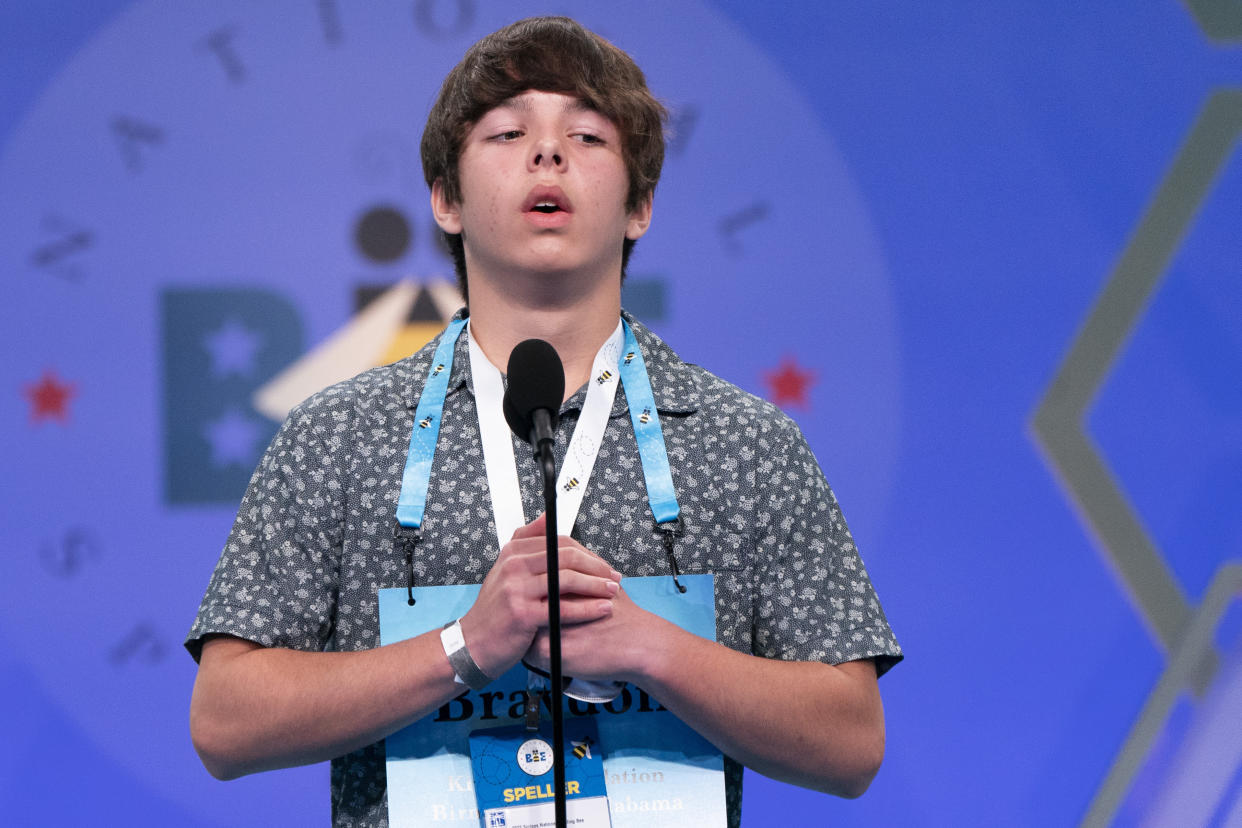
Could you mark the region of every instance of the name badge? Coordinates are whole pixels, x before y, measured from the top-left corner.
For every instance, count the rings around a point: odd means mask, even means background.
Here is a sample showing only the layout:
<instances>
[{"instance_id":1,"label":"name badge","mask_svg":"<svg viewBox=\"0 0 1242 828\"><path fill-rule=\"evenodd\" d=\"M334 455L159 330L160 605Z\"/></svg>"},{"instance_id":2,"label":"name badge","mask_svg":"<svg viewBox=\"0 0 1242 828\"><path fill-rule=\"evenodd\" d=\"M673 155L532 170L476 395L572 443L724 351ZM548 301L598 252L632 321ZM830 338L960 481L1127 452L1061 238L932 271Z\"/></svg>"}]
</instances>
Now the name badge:
<instances>
[{"instance_id":1,"label":"name badge","mask_svg":"<svg viewBox=\"0 0 1242 828\"><path fill-rule=\"evenodd\" d=\"M541 828L555 823L554 784L551 722L544 722L536 732L519 726L474 730L469 737L470 758L478 807L483 828ZM604 771L597 727L591 718L566 718L564 723L566 808L567 824L581 828L611 828Z\"/></svg>"},{"instance_id":2,"label":"name badge","mask_svg":"<svg viewBox=\"0 0 1242 828\"><path fill-rule=\"evenodd\" d=\"M592 758L602 756L613 828L725 828L727 821L723 759L719 750L638 687L625 686L614 701L598 705L567 699L565 723L581 719L594 723L601 743L590 747ZM480 692L467 690L415 723L385 738L389 826L407 828L446 824L503 828L483 822L473 782L486 779L472 770L469 734L493 725L518 725L523 723L529 676L526 669L517 665ZM389 644L435 630L468 612L479 591L478 584L413 587L416 603L410 606L406 587L382 589L379 593L380 644ZM686 592L679 592L670 576L624 579L622 585L636 604L709 641L716 635L714 578L711 574L681 575ZM551 783L552 773L522 785ZM539 801L524 794L521 802Z\"/></svg>"}]
</instances>

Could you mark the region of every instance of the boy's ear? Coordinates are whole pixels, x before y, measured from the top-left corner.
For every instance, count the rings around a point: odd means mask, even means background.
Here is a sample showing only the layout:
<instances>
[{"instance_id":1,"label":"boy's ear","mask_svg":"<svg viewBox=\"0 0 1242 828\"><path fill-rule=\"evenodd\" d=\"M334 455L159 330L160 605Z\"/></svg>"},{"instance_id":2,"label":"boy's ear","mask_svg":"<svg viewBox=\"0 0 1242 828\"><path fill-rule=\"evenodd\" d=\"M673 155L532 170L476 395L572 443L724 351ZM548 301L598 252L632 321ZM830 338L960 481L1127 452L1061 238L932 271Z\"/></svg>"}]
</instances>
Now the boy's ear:
<instances>
[{"instance_id":1,"label":"boy's ear","mask_svg":"<svg viewBox=\"0 0 1242 828\"><path fill-rule=\"evenodd\" d=\"M460 210L459 205L448 200L445 193L442 179L437 179L432 183L430 201L434 219L440 228L445 232L451 234L458 234L462 233Z\"/></svg>"},{"instance_id":2,"label":"boy's ear","mask_svg":"<svg viewBox=\"0 0 1242 828\"><path fill-rule=\"evenodd\" d=\"M653 195L649 194L639 206L629 214L626 232L626 239L637 240L646 232L651 222L653 205Z\"/></svg>"}]
</instances>

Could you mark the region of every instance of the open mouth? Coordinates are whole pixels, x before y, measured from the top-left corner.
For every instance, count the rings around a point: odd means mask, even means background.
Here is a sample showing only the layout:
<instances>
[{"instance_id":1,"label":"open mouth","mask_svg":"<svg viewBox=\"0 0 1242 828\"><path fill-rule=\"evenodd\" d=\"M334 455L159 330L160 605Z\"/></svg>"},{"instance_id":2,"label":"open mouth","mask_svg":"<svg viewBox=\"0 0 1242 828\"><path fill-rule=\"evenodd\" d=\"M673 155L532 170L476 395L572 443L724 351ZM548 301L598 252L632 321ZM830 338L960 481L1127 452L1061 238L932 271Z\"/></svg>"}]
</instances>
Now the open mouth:
<instances>
[{"instance_id":1,"label":"open mouth","mask_svg":"<svg viewBox=\"0 0 1242 828\"><path fill-rule=\"evenodd\" d=\"M530 192L523 206L526 212L548 215L572 212L572 206L563 192L557 187L540 186Z\"/></svg>"}]
</instances>

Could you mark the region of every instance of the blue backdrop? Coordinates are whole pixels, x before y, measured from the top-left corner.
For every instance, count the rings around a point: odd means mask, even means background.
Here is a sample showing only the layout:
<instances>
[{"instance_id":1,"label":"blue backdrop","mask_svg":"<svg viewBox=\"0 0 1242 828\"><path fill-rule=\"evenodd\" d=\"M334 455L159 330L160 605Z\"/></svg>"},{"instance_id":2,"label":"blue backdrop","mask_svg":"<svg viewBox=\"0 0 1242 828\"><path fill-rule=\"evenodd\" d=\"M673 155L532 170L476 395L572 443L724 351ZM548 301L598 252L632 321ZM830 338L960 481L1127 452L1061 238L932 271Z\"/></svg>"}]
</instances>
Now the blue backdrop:
<instances>
[{"instance_id":1,"label":"blue backdrop","mask_svg":"<svg viewBox=\"0 0 1242 828\"><path fill-rule=\"evenodd\" d=\"M194 665L180 647L252 467L288 402L353 358L373 362L425 334L452 308L415 152L425 113L443 75L477 37L527 13L570 13L632 53L675 116L653 227L634 255L625 301L688 358L779 404L801 423L841 502L908 659L882 680L888 723L887 761L866 797L844 802L748 775L744 825L1242 824L1242 235L1242 5L1237 2L815 3L676 0L625 3L438 0L161 3L155 0L25 1L0 5L0 345L5 578L0 579L0 696L8 713L0 750L0 809L9 824L298 825L327 823L326 765L216 783L197 764L185 726Z\"/></svg>"}]
</instances>

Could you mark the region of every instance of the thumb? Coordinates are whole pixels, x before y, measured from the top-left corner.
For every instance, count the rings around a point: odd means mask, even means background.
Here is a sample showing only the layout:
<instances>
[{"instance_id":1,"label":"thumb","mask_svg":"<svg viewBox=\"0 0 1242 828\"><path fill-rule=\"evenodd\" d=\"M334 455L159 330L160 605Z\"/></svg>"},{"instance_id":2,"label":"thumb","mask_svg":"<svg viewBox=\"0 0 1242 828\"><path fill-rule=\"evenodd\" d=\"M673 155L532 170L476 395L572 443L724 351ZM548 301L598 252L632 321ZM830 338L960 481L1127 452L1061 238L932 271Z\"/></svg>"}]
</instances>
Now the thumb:
<instances>
[{"instance_id":1,"label":"thumb","mask_svg":"<svg viewBox=\"0 0 1242 828\"><path fill-rule=\"evenodd\" d=\"M529 523L516 529L512 537L513 540L525 538L536 538L543 537L546 532L546 512L542 512L539 516Z\"/></svg>"}]
</instances>

